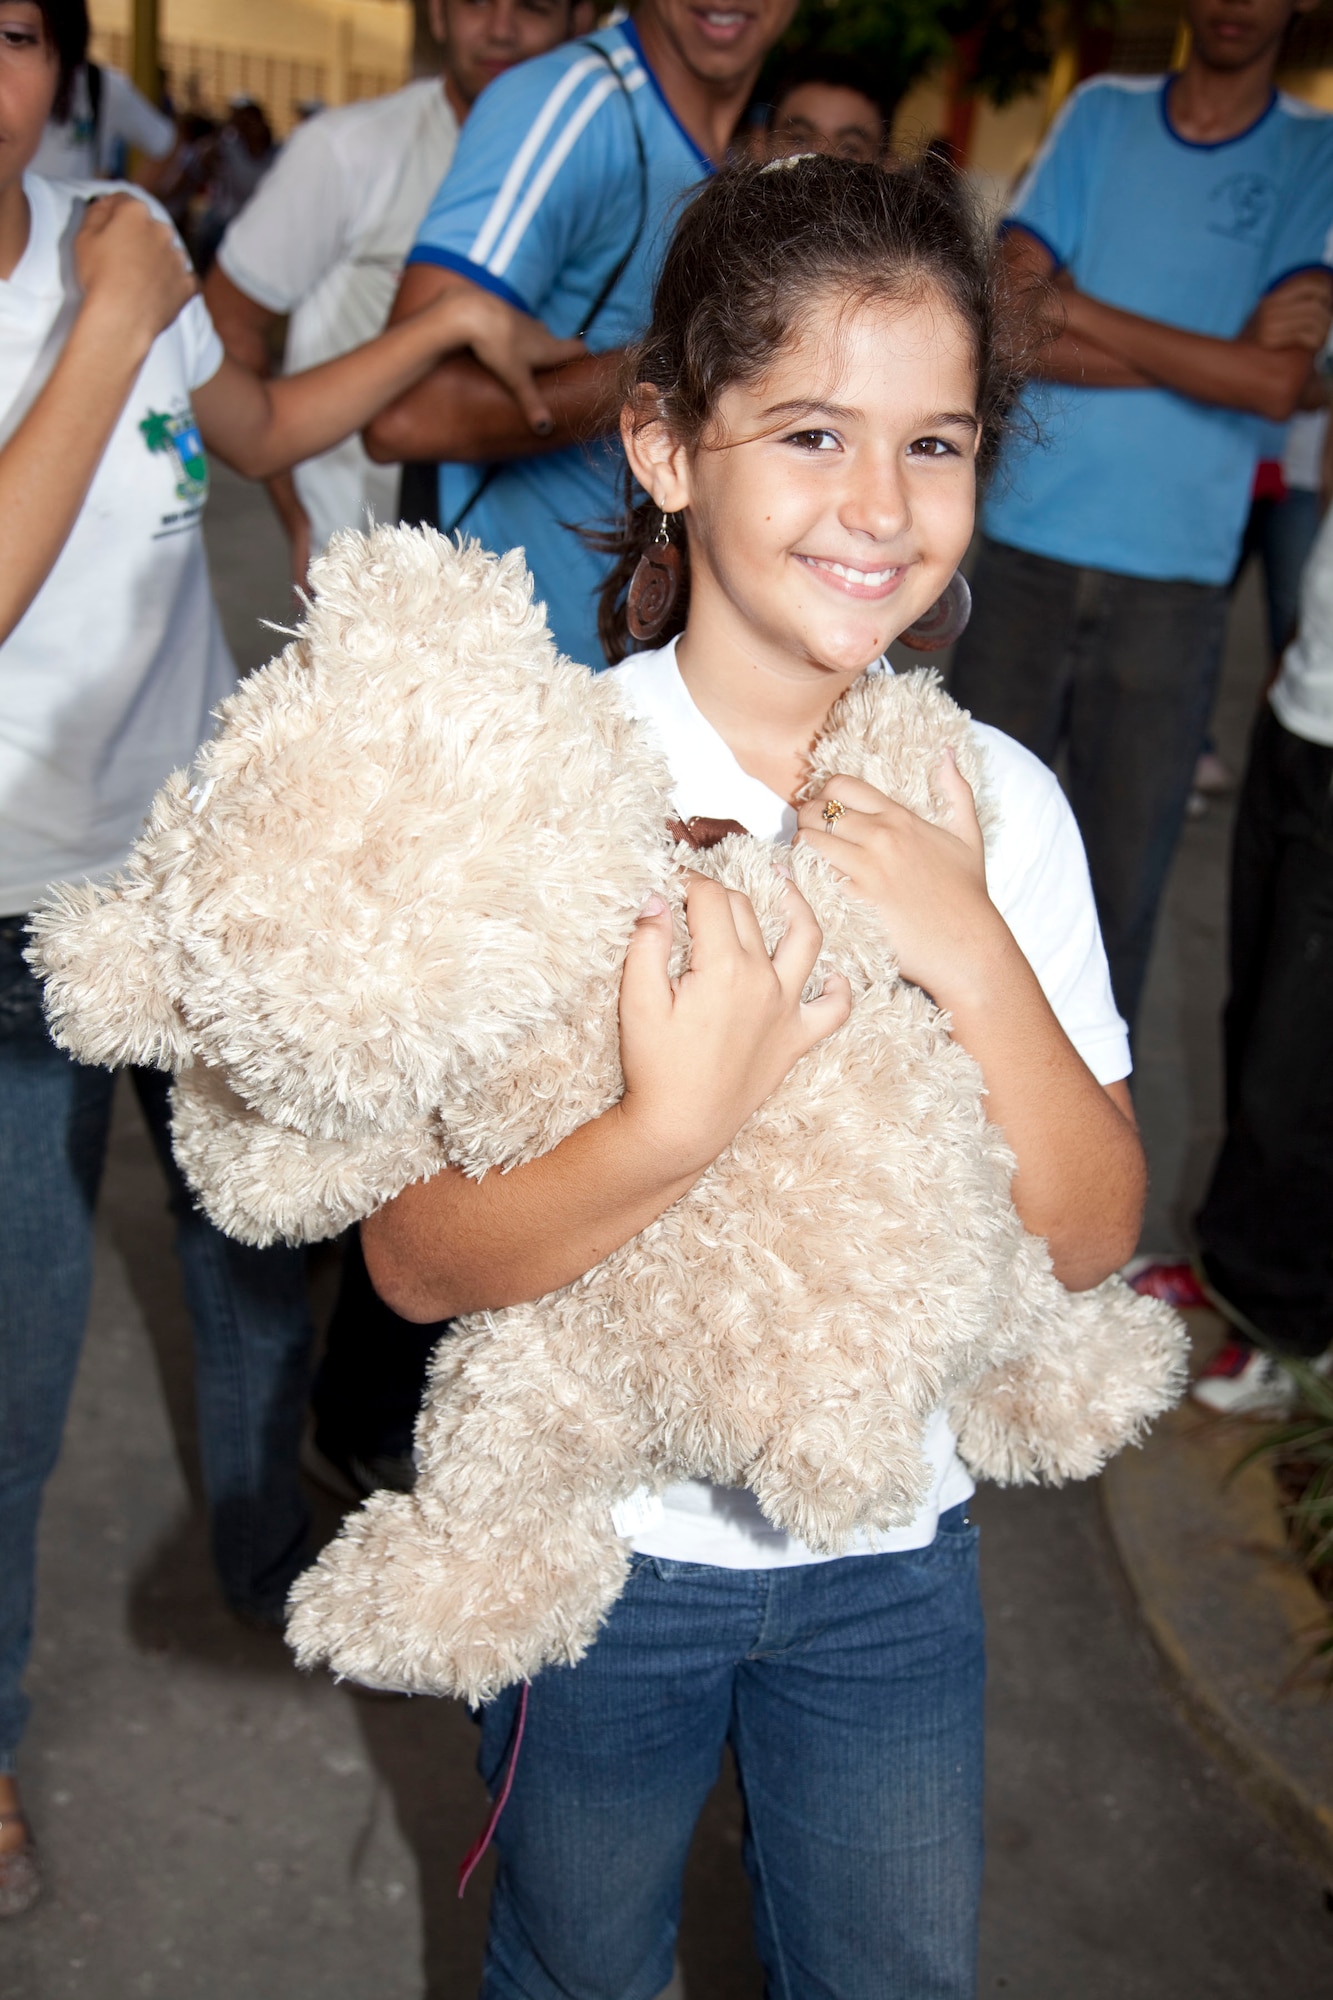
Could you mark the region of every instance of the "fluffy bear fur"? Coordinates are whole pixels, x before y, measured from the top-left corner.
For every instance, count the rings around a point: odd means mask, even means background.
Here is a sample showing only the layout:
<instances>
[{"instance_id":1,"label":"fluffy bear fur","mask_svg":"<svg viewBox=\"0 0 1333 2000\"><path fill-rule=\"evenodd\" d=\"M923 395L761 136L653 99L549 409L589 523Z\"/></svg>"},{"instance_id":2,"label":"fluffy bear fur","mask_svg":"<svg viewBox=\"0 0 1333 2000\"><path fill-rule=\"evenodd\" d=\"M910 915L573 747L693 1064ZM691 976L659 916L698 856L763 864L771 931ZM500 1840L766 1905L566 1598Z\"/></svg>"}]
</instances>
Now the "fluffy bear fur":
<instances>
[{"instance_id":1,"label":"fluffy bear fur","mask_svg":"<svg viewBox=\"0 0 1333 2000\"><path fill-rule=\"evenodd\" d=\"M65 890L37 920L35 949L56 1039L85 1061L155 1063L175 1070L174 1136L181 1165L213 1220L248 1242L333 1234L447 1161L477 1176L542 1154L621 1094L616 1009L620 967L636 915L653 890L672 903L681 953L684 863L749 894L771 945L783 924L774 848L739 835L698 856L671 847L669 773L614 685L555 655L518 554L495 559L422 530L339 536L315 571L316 599L294 643L223 706L218 734L164 790L123 875L109 886ZM811 990L832 970L852 980L851 1020L803 1060L683 1199L579 1282L528 1305L470 1316L438 1348L419 1429L417 1490L369 1499L293 1591L289 1635L299 1658L379 1686L484 1698L549 1662L579 1659L623 1584L629 1547L612 1524L615 1503L688 1476L752 1489L769 1519L825 1553L912 1517L928 1486L922 1427L944 1404L975 1473L1004 1481L1086 1477L1178 1396L1184 1365L1179 1321L1117 1280L1071 1297L1010 1202L1011 1153L984 1115L980 1074L926 995L900 979L884 924L806 850L781 851L825 932ZM966 717L926 672L864 677L837 706L813 759L812 787L836 772L859 775L932 820L945 813L929 776L951 745L989 823L984 764Z\"/></svg>"}]
</instances>

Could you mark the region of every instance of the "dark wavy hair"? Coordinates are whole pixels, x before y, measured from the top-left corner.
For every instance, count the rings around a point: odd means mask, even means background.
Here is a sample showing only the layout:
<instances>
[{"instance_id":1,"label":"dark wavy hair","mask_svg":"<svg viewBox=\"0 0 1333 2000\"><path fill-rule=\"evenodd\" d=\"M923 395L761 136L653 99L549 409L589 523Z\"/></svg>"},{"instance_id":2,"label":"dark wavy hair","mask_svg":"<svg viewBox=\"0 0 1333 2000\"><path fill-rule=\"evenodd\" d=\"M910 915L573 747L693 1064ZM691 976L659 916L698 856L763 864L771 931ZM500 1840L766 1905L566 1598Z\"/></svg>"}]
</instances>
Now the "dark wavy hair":
<instances>
[{"instance_id":1,"label":"dark wavy hair","mask_svg":"<svg viewBox=\"0 0 1333 2000\"><path fill-rule=\"evenodd\" d=\"M64 122L70 114L72 88L77 71L86 59L90 28L86 0L34 0L42 15L46 39L57 58L59 75L51 116L56 122Z\"/></svg>"},{"instance_id":2,"label":"dark wavy hair","mask_svg":"<svg viewBox=\"0 0 1333 2000\"><path fill-rule=\"evenodd\" d=\"M651 322L643 338L627 352L622 378L623 399L641 425L663 420L674 437L692 448L701 441L727 388L760 379L814 302L835 293L852 304L877 300L908 303L933 294L954 311L970 335L976 360L981 471L992 462L1021 378L1014 315L1005 310L997 249L958 173L933 158L890 168L811 154L767 165L730 165L708 182L680 215L654 292ZM627 467L623 515L615 528L588 536L593 546L615 558L599 601L599 634L607 659L614 664L630 651L624 600L637 562L659 532L660 512L637 488ZM661 642L683 629L688 608L688 555L682 530L670 524L684 563L683 586ZM650 385L655 396L643 398L638 385Z\"/></svg>"}]
</instances>

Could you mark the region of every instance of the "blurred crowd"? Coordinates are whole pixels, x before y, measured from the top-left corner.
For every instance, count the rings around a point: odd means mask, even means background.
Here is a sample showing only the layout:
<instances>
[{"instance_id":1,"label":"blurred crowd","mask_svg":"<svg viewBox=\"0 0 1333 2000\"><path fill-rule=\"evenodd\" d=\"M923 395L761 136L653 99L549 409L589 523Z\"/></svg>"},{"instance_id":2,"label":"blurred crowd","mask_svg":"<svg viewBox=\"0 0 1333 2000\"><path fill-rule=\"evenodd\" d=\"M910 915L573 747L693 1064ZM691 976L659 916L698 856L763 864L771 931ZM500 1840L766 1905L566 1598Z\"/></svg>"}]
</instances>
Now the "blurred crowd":
<instances>
[{"instance_id":1,"label":"blurred crowd","mask_svg":"<svg viewBox=\"0 0 1333 2000\"><path fill-rule=\"evenodd\" d=\"M591 0L433 0L442 68L383 98L302 113L280 146L259 103L237 98L222 119L144 99L118 71L89 61L83 0L0 0L0 200L19 190L0 220L0 519L31 534L0 592L0 892L0 1145L8 1197L0 1226L0 1917L28 1908L42 1881L17 1782L40 1494L56 1457L88 1307L92 1218L107 1140L111 1077L77 1067L47 1039L38 987L23 958L27 914L52 883L117 867L159 782L191 756L234 672L213 606L199 532L210 451L266 483L300 591L332 533L397 518L524 550L557 643L574 659L605 666L596 603L609 558L580 532L614 513L626 474L614 431L621 354L643 332L664 242L681 199L733 153L774 162L816 152L891 168L891 105L850 58L781 48L793 5L756 0L734 14L648 0L599 24ZM1333 556L1328 390L1333 314L1333 121L1274 88L1293 0L1189 0L1190 54L1173 77L1092 77L1065 103L1006 205L993 310L1028 378L983 503L969 567L972 611L947 670L957 700L1058 770L1083 838L1118 1011L1133 1038L1161 898L1186 818L1206 793L1239 786L1231 891L1225 1135L1196 1224L1195 1255L1139 1258L1132 1281L1164 1299L1220 1310L1230 1335L1193 1392L1220 1413L1280 1417L1295 1396L1285 1358L1326 1365L1333 1340ZM171 1154L166 1079L133 1076L170 1192L197 1350L201 1446L220 1584L237 1615L274 1627L310 1549L303 1472L350 1501L413 1481L412 1431L440 1324L408 1324L378 1299L353 1234L317 1370L302 1252L232 1244L195 1210ZM1209 734L1230 600L1248 561L1262 565L1272 669L1243 774L1226 771ZM140 191L117 205L90 186L130 178Z\"/></svg>"}]
</instances>

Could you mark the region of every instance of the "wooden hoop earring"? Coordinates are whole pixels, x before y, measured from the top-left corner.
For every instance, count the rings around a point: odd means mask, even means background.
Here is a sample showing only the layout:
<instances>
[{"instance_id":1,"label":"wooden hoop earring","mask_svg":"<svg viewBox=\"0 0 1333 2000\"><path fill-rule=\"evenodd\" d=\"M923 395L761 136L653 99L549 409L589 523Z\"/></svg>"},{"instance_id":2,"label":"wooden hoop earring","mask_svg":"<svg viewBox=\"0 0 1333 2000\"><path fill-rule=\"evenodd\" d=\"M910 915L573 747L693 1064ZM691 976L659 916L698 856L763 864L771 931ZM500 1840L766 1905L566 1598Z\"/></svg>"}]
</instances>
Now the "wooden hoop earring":
<instances>
[{"instance_id":1,"label":"wooden hoop earring","mask_svg":"<svg viewBox=\"0 0 1333 2000\"><path fill-rule=\"evenodd\" d=\"M656 638L665 626L677 601L681 582L681 552L670 539L667 514L663 511L656 540L640 558L630 583L626 601L626 621L630 636L642 643Z\"/></svg>"},{"instance_id":2,"label":"wooden hoop earring","mask_svg":"<svg viewBox=\"0 0 1333 2000\"><path fill-rule=\"evenodd\" d=\"M926 652L937 651L952 643L962 634L970 619L972 604L970 589L961 572L955 572L942 594L924 615L899 636L900 642L912 650Z\"/></svg>"}]
</instances>

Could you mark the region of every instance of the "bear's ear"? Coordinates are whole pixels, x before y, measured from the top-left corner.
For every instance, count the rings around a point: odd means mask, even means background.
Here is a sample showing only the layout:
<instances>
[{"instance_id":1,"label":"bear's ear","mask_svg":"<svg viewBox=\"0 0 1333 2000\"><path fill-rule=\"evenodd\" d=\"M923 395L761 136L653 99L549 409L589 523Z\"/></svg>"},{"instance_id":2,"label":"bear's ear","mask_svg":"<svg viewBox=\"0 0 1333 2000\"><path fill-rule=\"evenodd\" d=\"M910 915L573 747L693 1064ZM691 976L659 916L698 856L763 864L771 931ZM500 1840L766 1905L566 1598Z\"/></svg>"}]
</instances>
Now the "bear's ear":
<instances>
[{"instance_id":1,"label":"bear's ear","mask_svg":"<svg viewBox=\"0 0 1333 2000\"><path fill-rule=\"evenodd\" d=\"M186 1028L166 976L169 960L147 884L128 872L109 884L71 884L55 890L33 915L27 959L45 983L45 1003L52 1039L82 1063L111 1067L133 1064L173 1069L191 1060Z\"/></svg>"}]
</instances>

